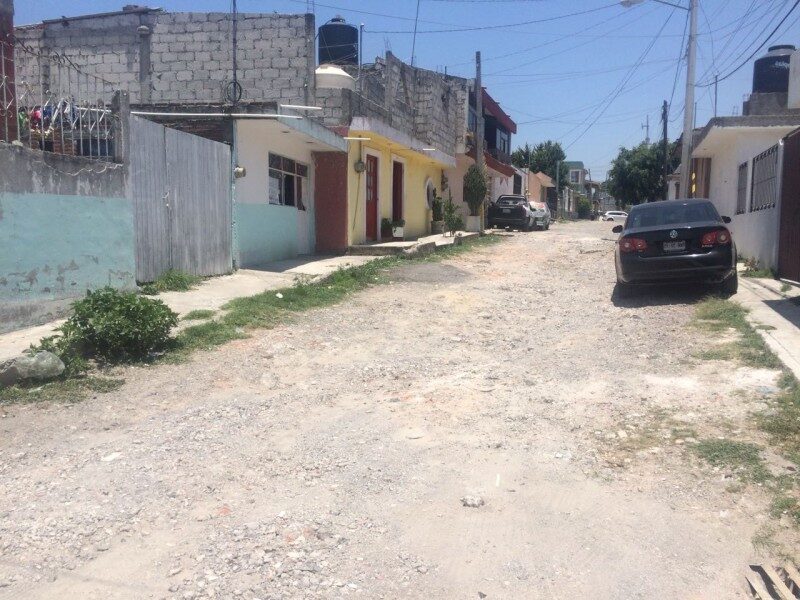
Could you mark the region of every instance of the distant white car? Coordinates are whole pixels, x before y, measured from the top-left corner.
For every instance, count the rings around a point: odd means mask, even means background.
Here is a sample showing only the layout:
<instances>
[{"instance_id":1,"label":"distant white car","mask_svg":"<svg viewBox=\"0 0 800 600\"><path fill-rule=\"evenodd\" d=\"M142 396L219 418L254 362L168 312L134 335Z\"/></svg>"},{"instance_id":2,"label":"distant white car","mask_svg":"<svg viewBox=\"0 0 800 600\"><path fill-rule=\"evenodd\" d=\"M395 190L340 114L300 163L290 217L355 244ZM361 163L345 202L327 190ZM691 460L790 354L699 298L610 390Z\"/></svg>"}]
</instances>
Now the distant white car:
<instances>
[{"instance_id":1,"label":"distant white car","mask_svg":"<svg viewBox=\"0 0 800 600\"><path fill-rule=\"evenodd\" d=\"M551 218L551 214L547 203L543 202L529 201L530 207L534 220L534 226L541 230L545 230L549 229Z\"/></svg>"},{"instance_id":2,"label":"distant white car","mask_svg":"<svg viewBox=\"0 0 800 600\"><path fill-rule=\"evenodd\" d=\"M602 217L603 221L625 222L628 216L627 212L621 211L606 211Z\"/></svg>"}]
</instances>

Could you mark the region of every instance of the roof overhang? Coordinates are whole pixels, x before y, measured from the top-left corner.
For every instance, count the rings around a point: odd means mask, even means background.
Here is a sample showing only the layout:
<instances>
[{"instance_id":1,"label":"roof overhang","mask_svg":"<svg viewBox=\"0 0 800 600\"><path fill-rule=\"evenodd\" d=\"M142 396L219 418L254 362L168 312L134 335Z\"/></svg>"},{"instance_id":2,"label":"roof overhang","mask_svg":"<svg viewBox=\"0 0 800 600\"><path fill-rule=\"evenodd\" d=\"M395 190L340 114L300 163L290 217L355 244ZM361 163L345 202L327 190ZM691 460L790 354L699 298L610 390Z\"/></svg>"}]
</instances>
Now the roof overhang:
<instances>
[{"instance_id":1,"label":"roof overhang","mask_svg":"<svg viewBox=\"0 0 800 600\"><path fill-rule=\"evenodd\" d=\"M517 125L513 120L488 93L484 87L482 93L482 100L484 110L496 118L499 123L512 134L517 134Z\"/></svg>"},{"instance_id":2,"label":"roof overhang","mask_svg":"<svg viewBox=\"0 0 800 600\"><path fill-rule=\"evenodd\" d=\"M773 115L734 117L722 117L711 119L695 139L692 154L692 158L700 158L711 157L727 145L734 142L739 135L750 133L773 133L776 141L789 134L800 126L800 114L796 115Z\"/></svg>"},{"instance_id":3,"label":"roof overhang","mask_svg":"<svg viewBox=\"0 0 800 600\"><path fill-rule=\"evenodd\" d=\"M427 160L447 168L456 167L456 158L417 139L410 135L395 128L381 120L368 117L354 117L348 131L348 136L361 136L368 137L389 146L392 151L400 156Z\"/></svg>"}]
</instances>

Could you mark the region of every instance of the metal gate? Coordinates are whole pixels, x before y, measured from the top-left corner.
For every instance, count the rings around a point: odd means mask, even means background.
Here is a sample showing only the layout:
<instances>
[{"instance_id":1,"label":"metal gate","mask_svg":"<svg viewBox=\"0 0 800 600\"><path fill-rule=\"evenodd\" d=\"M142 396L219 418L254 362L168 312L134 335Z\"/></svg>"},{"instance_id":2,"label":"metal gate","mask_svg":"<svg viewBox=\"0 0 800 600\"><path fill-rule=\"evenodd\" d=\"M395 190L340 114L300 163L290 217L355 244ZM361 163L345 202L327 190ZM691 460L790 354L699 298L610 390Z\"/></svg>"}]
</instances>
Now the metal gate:
<instances>
[{"instance_id":1,"label":"metal gate","mask_svg":"<svg viewBox=\"0 0 800 600\"><path fill-rule=\"evenodd\" d=\"M135 116L130 117L130 165L131 191L135 215L137 281L150 282L169 269L205 276L227 273L232 270L232 176L230 147L224 144L165 127Z\"/></svg>"},{"instance_id":2,"label":"metal gate","mask_svg":"<svg viewBox=\"0 0 800 600\"><path fill-rule=\"evenodd\" d=\"M780 277L800 283L800 131L790 134L784 141L780 213L780 226L778 252L778 269Z\"/></svg>"}]
</instances>

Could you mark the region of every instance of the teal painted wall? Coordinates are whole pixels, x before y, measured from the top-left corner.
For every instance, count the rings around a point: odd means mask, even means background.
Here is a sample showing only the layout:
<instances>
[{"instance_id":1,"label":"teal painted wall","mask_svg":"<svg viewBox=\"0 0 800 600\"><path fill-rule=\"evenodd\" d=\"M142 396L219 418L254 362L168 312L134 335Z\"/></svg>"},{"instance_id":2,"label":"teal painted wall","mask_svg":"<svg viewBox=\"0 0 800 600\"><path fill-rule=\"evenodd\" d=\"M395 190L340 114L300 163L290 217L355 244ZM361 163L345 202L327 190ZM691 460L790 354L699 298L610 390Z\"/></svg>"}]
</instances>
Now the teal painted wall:
<instances>
[{"instance_id":1,"label":"teal painted wall","mask_svg":"<svg viewBox=\"0 0 800 600\"><path fill-rule=\"evenodd\" d=\"M269 262L296 257L298 253L297 242L297 208L289 206L281 206L266 204L234 203L235 237L238 255L238 268L251 268L261 266Z\"/></svg>"},{"instance_id":2,"label":"teal painted wall","mask_svg":"<svg viewBox=\"0 0 800 600\"><path fill-rule=\"evenodd\" d=\"M134 228L131 202L125 199L84 196L0 192L0 303L11 302L20 303L79 297L88 289L109 285L119 288L135 288Z\"/></svg>"}]
</instances>

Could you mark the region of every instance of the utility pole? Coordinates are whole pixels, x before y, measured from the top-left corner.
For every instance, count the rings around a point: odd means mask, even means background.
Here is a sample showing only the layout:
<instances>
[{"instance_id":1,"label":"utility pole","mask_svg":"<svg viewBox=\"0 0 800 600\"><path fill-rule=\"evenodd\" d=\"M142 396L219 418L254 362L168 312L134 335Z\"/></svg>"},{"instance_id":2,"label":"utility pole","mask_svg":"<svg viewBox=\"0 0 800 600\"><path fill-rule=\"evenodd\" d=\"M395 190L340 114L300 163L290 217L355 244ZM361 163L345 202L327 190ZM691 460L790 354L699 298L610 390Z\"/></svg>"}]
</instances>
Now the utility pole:
<instances>
[{"instance_id":1,"label":"utility pole","mask_svg":"<svg viewBox=\"0 0 800 600\"><path fill-rule=\"evenodd\" d=\"M476 119L476 164L481 175L485 177L484 144L484 125L481 68L481 54L478 50L476 53L476 78L475 82ZM479 216L481 234L484 229L484 206L482 203Z\"/></svg>"},{"instance_id":2,"label":"utility pole","mask_svg":"<svg viewBox=\"0 0 800 600\"><path fill-rule=\"evenodd\" d=\"M561 200L560 187L560 160L556 161L555 181L556 185L557 205L557 217L563 218L563 204Z\"/></svg>"},{"instance_id":3,"label":"utility pole","mask_svg":"<svg viewBox=\"0 0 800 600\"><path fill-rule=\"evenodd\" d=\"M714 82L714 116L716 119L717 115L718 95L718 75L715 75Z\"/></svg>"},{"instance_id":4,"label":"utility pole","mask_svg":"<svg viewBox=\"0 0 800 600\"><path fill-rule=\"evenodd\" d=\"M691 160L693 137L693 125L694 121L696 64L697 36L698 8L698 0L690 0L689 11L690 26L688 44L686 91L685 95L684 114L681 160L681 195L685 198L691 197L692 191L690 187L691 183Z\"/></svg>"},{"instance_id":5,"label":"utility pole","mask_svg":"<svg viewBox=\"0 0 800 600\"><path fill-rule=\"evenodd\" d=\"M646 115L646 123L641 125L642 129L646 129L646 135L645 142L648 146L650 143L650 132L649 119L649 115L650 114Z\"/></svg>"},{"instance_id":6,"label":"utility pole","mask_svg":"<svg viewBox=\"0 0 800 600\"><path fill-rule=\"evenodd\" d=\"M664 200L668 199L669 191L668 193L669 159L668 124L668 103L665 99L662 106L662 112L663 134L662 144L664 156L664 171L663 175L664 179Z\"/></svg>"}]
</instances>

